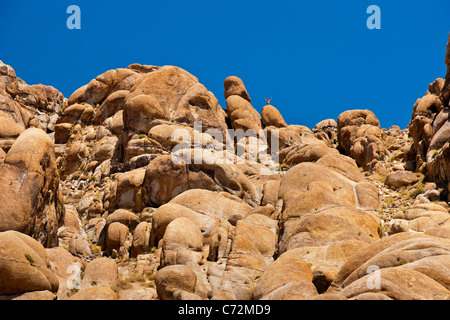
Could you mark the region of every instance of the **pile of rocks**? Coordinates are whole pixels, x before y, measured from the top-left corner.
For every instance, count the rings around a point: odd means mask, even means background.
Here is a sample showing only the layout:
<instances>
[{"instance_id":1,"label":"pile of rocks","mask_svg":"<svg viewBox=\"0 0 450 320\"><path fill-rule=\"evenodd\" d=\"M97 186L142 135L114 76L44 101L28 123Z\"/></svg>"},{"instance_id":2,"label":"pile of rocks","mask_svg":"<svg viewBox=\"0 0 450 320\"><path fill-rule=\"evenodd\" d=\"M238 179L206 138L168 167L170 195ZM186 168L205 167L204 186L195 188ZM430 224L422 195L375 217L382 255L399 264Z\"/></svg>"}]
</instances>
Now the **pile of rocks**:
<instances>
[{"instance_id":1,"label":"pile of rocks","mask_svg":"<svg viewBox=\"0 0 450 320\"><path fill-rule=\"evenodd\" d=\"M0 63L0 186L3 191L0 195L0 299L114 300L119 299L274 299L449 299L450 292L450 222L447 201L447 148L448 76L431 84L428 93L415 104L410 126L402 131L397 127L382 130L375 114L368 110L347 110L335 119L322 120L312 130L304 126L287 124L278 110L267 103L258 114L242 80L234 76L224 79L226 109L222 109L214 95L187 71L171 66L160 67L135 64L103 73L65 99L55 88L38 85L29 86L17 77L10 66ZM252 133L235 138L230 130Z\"/></svg>"}]
</instances>

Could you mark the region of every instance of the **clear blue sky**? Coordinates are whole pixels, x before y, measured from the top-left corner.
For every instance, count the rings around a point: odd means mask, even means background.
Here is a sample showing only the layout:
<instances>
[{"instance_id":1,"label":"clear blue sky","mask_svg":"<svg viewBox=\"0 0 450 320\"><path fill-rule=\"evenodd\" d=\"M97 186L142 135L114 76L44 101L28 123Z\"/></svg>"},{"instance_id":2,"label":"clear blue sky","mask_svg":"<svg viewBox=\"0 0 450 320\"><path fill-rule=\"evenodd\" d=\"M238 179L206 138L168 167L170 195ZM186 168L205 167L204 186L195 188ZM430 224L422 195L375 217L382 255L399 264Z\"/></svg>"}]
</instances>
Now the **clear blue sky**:
<instances>
[{"instance_id":1,"label":"clear blue sky","mask_svg":"<svg viewBox=\"0 0 450 320\"><path fill-rule=\"evenodd\" d=\"M0 1L0 59L14 68L18 76L30 84L42 83L56 87L68 98L75 90L107 70L127 66L132 63L179 66L194 74L218 99L224 108L223 81L227 76L234 75L242 78L252 99L253 106L259 111L265 103L264 97L272 97L272 104L279 109L289 124L301 124L309 127L326 118L336 118L340 113L349 109L366 108L374 111L385 129L396 123L403 128L409 123L414 102L426 92L429 83L438 77L444 77L446 69L444 62L445 49L450 29L450 0L355 0L351 1L311 0L272 1L258 0L236 0L110 1L86 0L22 1ZM70 30L66 28L67 8L72 3L81 8L81 30ZM367 7L374 4L381 8L381 30L370 30L366 27Z\"/></svg>"}]
</instances>

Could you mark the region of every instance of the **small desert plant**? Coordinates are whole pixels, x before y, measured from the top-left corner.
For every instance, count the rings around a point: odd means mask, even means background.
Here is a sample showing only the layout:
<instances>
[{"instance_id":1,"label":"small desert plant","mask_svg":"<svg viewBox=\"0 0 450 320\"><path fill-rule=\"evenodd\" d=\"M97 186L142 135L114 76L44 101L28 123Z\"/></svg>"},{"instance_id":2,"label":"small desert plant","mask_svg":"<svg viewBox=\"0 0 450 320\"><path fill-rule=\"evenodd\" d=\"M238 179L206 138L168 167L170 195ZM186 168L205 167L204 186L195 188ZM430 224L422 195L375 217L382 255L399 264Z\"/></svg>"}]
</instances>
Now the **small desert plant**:
<instances>
[{"instance_id":1,"label":"small desert plant","mask_svg":"<svg viewBox=\"0 0 450 320\"><path fill-rule=\"evenodd\" d=\"M33 259L32 259L31 255L27 254L25 254L25 258L30 262L31 265L33 263Z\"/></svg>"},{"instance_id":2,"label":"small desert plant","mask_svg":"<svg viewBox=\"0 0 450 320\"><path fill-rule=\"evenodd\" d=\"M434 159L438 154L440 150L439 148L437 151L436 149L432 155L432 159Z\"/></svg>"},{"instance_id":3,"label":"small desert plant","mask_svg":"<svg viewBox=\"0 0 450 320\"><path fill-rule=\"evenodd\" d=\"M414 198L416 198L419 194L423 194L425 191L424 192L423 188L418 188L409 193L408 197L409 199Z\"/></svg>"},{"instance_id":4,"label":"small desert plant","mask_svg":"<svg viewBox=\"0 0 450 320\"><path fill-rule=\"evenodd\" d=\"M401 259L397 259L397 265L400 266L405 264L408 262L405 262L405 261Z\"/></svg>"},{"instance_id":5,"label":"small desert plant","mask_svg":"<svg viewBox=\"0 0 450 320\"><path fill-rule=\"evenodd\" d=\"M128 278L128 281L132 283L137 282L145 282L145 278L143 274L138 274L134 272L132 272Z\"/></svg>"}]
</instances>

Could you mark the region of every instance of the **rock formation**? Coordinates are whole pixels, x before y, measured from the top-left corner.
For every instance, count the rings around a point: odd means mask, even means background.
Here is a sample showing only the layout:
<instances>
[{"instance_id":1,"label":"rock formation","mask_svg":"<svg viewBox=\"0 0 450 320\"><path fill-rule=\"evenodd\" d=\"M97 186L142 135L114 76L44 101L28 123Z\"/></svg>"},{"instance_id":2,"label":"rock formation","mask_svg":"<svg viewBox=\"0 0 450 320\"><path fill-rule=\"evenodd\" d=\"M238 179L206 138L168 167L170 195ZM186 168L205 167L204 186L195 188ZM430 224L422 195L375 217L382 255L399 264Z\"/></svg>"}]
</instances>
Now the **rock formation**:
<instances>
[{"instance_id":1,"label":"rock formation","mask_svg":"<svg viewBox=\"0 0 450 320\"><path fill-rule=\"evenodd\" d=\"M450 299L450 220L448 201L448 111L449 75L430 84L427 93L413 106L411 124L405 130L395 126L384 130L371 110L347 110L336 119L324 119L313 128L285 122L279 110L268 103L259 115L242 80L234 75L224 80L225 110L195 76L177 67L133 64L127 67L107 71L78 89L67 99L54 88L41 85L28 85L16 76L13 67L0 63L0 186L3 191L0 195L0 299L101 300L260 300L305 299L368 300ZM448 47L445 63L450 67ZM246 135L234 135L239 130Z\"/></svg>"}]
</instances>

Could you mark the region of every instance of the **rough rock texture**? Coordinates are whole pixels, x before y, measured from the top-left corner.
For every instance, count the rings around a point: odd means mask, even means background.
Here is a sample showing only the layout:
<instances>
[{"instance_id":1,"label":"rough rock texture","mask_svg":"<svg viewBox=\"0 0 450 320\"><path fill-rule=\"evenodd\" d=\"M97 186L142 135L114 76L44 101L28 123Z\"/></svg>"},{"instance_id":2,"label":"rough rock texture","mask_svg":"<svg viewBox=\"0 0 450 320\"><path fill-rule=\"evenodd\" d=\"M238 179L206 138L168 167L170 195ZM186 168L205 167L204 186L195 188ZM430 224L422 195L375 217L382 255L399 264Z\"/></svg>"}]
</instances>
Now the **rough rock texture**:
<instances>
[{"instance_id":1,"label":"rough rock texture","mask_svg":"<svg viewBox=\"0 0 450 320\"><path fill-rule=\"evenodd\" d=\"M321 140L323 140L331 147L336 147L338 142L337 133L337 124L335 120L333 119L326 119L316 124L314 128L312 130L317 138Z\"/></svg>"},{"instance_id":2,"label":"rough rock texture","mask_svg":"<svg viewBox=\"0 0 450 320\"><path fill-rule=\"evenodd\" d=\"M50 265L47 254L44 247L38 242L32 238L22 233L15 231L0 232L0 295L4 294L9 295L22 293L30 291L37 291L46 290L57 293L59 284L58 280L50 269Z\"/></svg>"},{"instance_id":3,"label":"rough rock texture","mask_svg":"<svg viewBox=\"0 0 450 320\"><path fill-rule=\"evenodd\" d=\"M405 232L382 239L357 252L349 258L338 274L329 291L333 292L337 291L346 297L355 299L361 295L369 293L376 293L392 299L400 300L423 299L427 300L440 299L448 299L450 293L448 264L450 244L448 239L433 237L421 234Z\"/></svg>"},{"instance_id":4,"label":"rough rock texture","mask_svg":"<svg viewBox=\"0 0 450 320\"><path fill-rule=\"evenodd\" d=\"M275 107L270 105L267 105L262 108L261 115L264 122L265 126L273 126L278 128L283 127L287 127L287 125L283 118L281 114Z\"/></svg>"},{"instance_id":5,"label":"rough rock texture","mask_svg":"<svg viewBox=\"0 0 450 320\"><path fill-rule=\"evenodd\" d=\"M384 158L386 151L382 142L382 133L379 122L374 113L369 110L349 110L340 114L337 120L337 132L339 144L346 154L354 159L357 163L357 164L365 169L371 169L376 163L376 162Z\"/></svg>"},{"instance_id":6,"label":"rough rock texture","mask_svg":"<svg viewBox=\"0 0 450 320\"><path fill-rule=\"evenodd\" d=\"M0 61L0 147L7 151L12 145L17 137L25 130L31 127L40 128L47 132L54 132L57 113L62 109L64 102L64 97L59 91L52 87L40 84L34 85L28 85L21 79L17 77L13 68Z\"/></svg>"},{"instance_id":7,"label":"rough rock texture","mask_svg":"<svg viewBox=\"0 0 450 320\"><path fill-rule=\"evenodd\" d=\"M59 177L56 166L53 143L44 131L35 128L31 128L24 131L16 140L7 154L3 163L0 167L0 186L3 191L0 195L0 231L15 230L31 236L40 241L45 247L56 246L58 228L62 224L63 210L64 205L59 193Z\"/></svg>"},{"instance_id":8,"label":"rough rock texture","mask_svg":"<svg viewBox=\"0 0 450 320\"><path fill-rule=\"evenodd\" d=\"M392 187L397 188L404 186L415 184L419 180L417 176L413 173L409 171L395 171L397 172L392 172L388 174L386 178L385 183L388 187Z\"/></svg>"},{"instance_id":9,"label":"rough rock texture","mask_svg":"<svg viewBox=\"0 0 450 320\"><path fill-rule=\"evenodd\" d=\"M250 98L241 79L234 76L230 76L224 80L225 93L224 95L226 100L227 110L226 108L227 115L231 122L232 128L236 130L240 129L245 131L248 130L253 130L256 134L262 128L261 117L257 111L252 107Z\"/></svg>"},{"instance_id":10,"label":"rough rock texture","mask_svg":"<svg viewBox=\"0 0 450 320\"><path fill-rule=\"evenodd\" d=\"M77 90L67 100L56 90L43 86L29 86L17 77L11 67L0 63L0 187L0 228L0 267L0 299L115 300L234 300L280 300L284 299L331 300L449 299L450 214L448 209L447 162L448 132L446 103L448 76L430 83L427 94L414 107L411 125L404 129L394 126L383 130L370 110L348 110L335 119L322 120L313 129L297 124L287 125L279 111L268 104L257 113L241 78L229 77L224 81L225 110L219 106L216 98L192 74L173 66L161 67L135 64L105 72ZM241 136L227 129L241 130Z\"/></svg>"}]
</instances>

